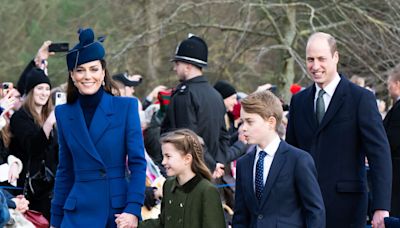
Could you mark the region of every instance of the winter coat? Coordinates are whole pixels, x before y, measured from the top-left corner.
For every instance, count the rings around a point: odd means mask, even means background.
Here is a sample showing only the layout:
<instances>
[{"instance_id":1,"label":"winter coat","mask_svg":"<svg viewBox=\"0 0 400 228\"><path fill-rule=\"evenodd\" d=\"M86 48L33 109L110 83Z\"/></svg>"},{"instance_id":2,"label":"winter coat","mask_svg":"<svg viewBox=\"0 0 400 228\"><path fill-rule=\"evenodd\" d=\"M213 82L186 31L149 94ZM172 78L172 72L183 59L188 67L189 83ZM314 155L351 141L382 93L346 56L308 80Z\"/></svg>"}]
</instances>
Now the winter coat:
<instances>
[{"instance_id":1,"label":"winter coat","mask_svg":"<svg viewBox=\"0 0 400 228\"><path fill-rule=\"evenodd\" d=\"M222 205L218 191L209 181L199 176L196 176L180 187L175 177L169 179L164 183L163 190L163 197L161 205L161 213L158 219L152 219L146 220L139 224L139 228L154 228L158 227L171 228L226 228Z\"/></svg>"},{"instance_id":2,"label":"winter coat","mask_svg":"<svg viewBox=\"0 0 400 228\"><path fill-rule=\"evenodd\" d=\"M197 76L178 85L176 89L172 95L171 102L167 110L166 116L161 127L161 133L170 131L181 128L187 128L193 131L202 137L207 147L207 151L205 154L205 161L210 170L214 170L216 162L225 163L226 157L226 152L221 145L221 140L229 140L229 138L223 137L223 134L227 134L224 117L226 110L221 96L208 82L205 76Z\"/></svg>"},{"instance_id":3,"label":"winter coat","mask_svg":"<svg viewBox=\"0 0 400 228\"><path fill-rule=\"evenodd\" d=\"M56 132L53 130L48 139L43 130L43 128L36 124L31 114L23 108L21 108L12 115L10 122L10 129L13 136L9 148L11 154L20 159L24 165L19 177L17 186L23 187L28 166L29 157L31 157L30 168L30 173L33 174L38 172L42 166L42 160L45 160L46 165L54 174L58 164L58 144Z\"/></svg>"},{"instance_id":4,"label":"winter coat","mask_svg":"<svg viewBox=\"0 0 400 228\"><path fill-rule=\"evenodd\" d=\"M138 112L138 103L137 99L122 97L116 97L104 92L95 112L89 128L87 128L79 99L73 103L57 106L55 112L59 133L60 155L60 161L57 171L51 211L51 225L55 227L118 227L115 223L115 214L128 213L135 215L140 218L140 213L144 198L146 162L144 155L143 141ZM127 168L131 174L127 179L126 175Z\"/></svg>"}]
</instances>

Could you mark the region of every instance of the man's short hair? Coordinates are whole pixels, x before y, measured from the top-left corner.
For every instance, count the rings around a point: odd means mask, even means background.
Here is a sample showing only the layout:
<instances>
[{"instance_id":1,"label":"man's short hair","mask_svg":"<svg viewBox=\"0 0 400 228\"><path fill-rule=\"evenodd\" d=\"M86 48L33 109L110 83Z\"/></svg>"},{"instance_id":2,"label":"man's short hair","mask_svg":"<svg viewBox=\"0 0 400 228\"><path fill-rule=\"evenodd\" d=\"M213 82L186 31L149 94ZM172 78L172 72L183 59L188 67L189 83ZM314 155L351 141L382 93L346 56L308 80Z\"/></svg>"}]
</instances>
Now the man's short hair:
<instances>
[{"instance_id":1,"label":"man's short hair","mask_svg":"<svg viewBox=\"0 0 400 228\"><path fill-rule=\"evenodd\" d=\"M260 91L251 94L241 100L241 106L246 113L256 114L260 116L265 120L272 116L276 119L276 125L275 129L277 130L282 121L283 111L282 104L278 97L275 96L272 92L268 91Z\"/></svg>"},{"instance_id":2,"label":"man's short hair","mask_svg":"<svg viewBox=\"0 0 400 228\"><path fill-rule=\"evenodd\" d=\"M397 82L395 81L400 81L400 64L397 65L390 71L389 76L392 81Z\"/></svg>"},{"instance_id":3,"label":"man's short hair","mask_svg":"<svg viewBox=\"0 0 400 228\"><path fill-rule=\"evenodd\" d=\"M357 75L353 75L350 79L350 81L356 84L357 85L362 86L360 87L365 87L365 79Z\"/></svg>"},{"instance_id":4,"label":"man's short hair","mask_svg":"<svg viewBox=\"0 0 400 228\"><path fill-rule=\"evenodd\" d=\"M314 38L317 37L321 37L325 38L329 45L332 57L337 50L337 43L335 38L331 35L327 33L319 32L315 32L317 33L313 33L309 38L307 44Z\"/></svg>"}]
</instances>

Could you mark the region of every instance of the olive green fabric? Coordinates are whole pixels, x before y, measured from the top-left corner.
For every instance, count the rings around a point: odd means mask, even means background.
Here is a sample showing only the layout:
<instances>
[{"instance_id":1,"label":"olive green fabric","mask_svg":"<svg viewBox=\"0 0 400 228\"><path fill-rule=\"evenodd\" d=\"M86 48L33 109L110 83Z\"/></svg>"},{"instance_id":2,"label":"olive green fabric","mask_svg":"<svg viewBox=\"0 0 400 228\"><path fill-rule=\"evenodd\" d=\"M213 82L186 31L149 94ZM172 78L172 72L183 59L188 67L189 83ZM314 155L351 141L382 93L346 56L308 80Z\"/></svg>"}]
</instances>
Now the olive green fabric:
<instances>
[{"instance_id":1,"label":"olive green fabric","mask_svg":"<svg viewBox=\"0 0 400 228\"><path fill-rule=\"evenodd\" d=\"M161 213L158 219L151 219L143 221L139 226L139 228L151 228L155 227L176 228L226 228L222 205L219 194L215 186L205 179L199 176L196 176L182 186L179 185L175 177L167 179L163 187L163 199L161 205Z\"/></svg>"}]
</instances>

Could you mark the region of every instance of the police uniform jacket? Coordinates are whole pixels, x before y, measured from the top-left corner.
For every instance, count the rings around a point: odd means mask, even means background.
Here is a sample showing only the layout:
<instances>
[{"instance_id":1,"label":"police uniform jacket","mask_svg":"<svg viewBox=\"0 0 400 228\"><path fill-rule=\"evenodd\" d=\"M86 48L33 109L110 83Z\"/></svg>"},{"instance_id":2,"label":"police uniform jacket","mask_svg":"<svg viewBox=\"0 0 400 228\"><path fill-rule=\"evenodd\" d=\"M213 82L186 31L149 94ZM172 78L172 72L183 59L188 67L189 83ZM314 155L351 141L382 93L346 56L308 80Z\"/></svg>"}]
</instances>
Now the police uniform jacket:
<instances>
[{"instance_id":1,"label":"police uniform jacket","mask_svg":"<svg viewBox=\"0 0 400 228\"><path fill-rule=\"evenodd\" d=\"M163 199L161 205L161 213L158 219L154 219L146 220L139 225L139 228L163 227L166 228L185 228L189 227L194 228L225 228L225 221L221 201L217 189L207 180L197 175L183 185L179 185L175 177L169 179L164 183L163 190Z\"/></svg>"},{"instance_id":2,"label":"police uniform jacket","mask_svg":"<svg viewBox=\"0 0 400 228\"><path fill-rule=\"evenodd\" d=\"M205 76L199 76L186 81L184 81L178 85L172 96L170 106L168 107L167 114L162 124L161 133L166 132L181 128L187 128L195 132L202 137L207 147L207 152L205 154L205 159L208 167L214 170L216 161L221 163L225 163L225 153L221 144L220 140L226 140L223 136L224 132L226 132L224 117L226 112L222 97L212 86L210 86Z\"/></svg>"}]
</instances>

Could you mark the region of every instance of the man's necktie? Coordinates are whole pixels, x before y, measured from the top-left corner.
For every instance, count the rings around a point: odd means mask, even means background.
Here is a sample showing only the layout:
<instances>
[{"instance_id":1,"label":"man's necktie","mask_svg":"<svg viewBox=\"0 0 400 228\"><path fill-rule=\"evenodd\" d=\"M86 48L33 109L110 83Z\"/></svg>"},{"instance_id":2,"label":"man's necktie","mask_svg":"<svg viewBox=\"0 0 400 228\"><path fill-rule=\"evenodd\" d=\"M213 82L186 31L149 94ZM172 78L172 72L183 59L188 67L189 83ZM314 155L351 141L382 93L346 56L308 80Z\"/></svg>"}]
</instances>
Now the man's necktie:
<instances>
[{"instance_id":1,"label":"man's necktie","mask_svg":"<svg viewBox=\"0 0 400 228\"><path fill-rule=\"evenodd\" d=\"M255 180L255 184L256 196L258 200L261 200L263 188L264 188L264 182L263 178L264 170L264 159L267 154L265 151L260 151L258 159L256 166Z\"/></svg>"},{"instance_id":2,"label":"man's necktie","mask_svg":"<svg viewBox=\"0 0 400 228\"><path fill-rule=\"evenodd\" d=\"M323 96L326 92L322 89L318 92L318 96L316 102L316 115L318 123L322 123L321 122L325 113L325 105L324 101Z\"/></svg>"}]
</instances>

